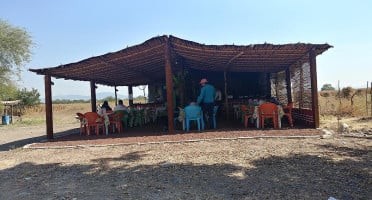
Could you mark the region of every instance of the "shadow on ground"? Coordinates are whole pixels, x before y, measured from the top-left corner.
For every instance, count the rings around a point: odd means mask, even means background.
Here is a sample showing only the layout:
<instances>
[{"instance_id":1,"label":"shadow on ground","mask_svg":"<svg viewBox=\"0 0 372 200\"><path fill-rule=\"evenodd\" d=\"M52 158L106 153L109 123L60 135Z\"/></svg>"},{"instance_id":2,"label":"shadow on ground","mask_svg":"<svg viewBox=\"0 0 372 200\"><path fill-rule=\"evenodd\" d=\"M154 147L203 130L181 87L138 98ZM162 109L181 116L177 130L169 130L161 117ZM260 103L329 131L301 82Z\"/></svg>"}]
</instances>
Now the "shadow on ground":
<instances>
[{"instance_id":1,"label":"shadow on ground","mask_svg":"<svg viewBox=\"0 0 372 200\"><path fill-rule=\"evenodd\" d=\"M287 157L271 156L255 160L241 160L242 166L227 164L201 165L190 163L157 163L153 165L137 165L136 162L147 158L147 152L127 152L118 157L108 157L92 160L91 164L77 164L69 165L56 163L40 165L26 162L13 167L0 171L1 180L0 185L0 199L137 199L318 199L327 199L332 196L338 199L367 199L372 195L370 188L371 179L370 170L371 162L367 150L328 145L318 146L319 152L317 155L305 154L295 154ZM332 160L332 155L341 155L348 159L338 160Z\"/></svg>"},{"instance_id":2,"label":"shadow on ground","mask_svg":"<svg viewBox=\"0 0 372 200\"><path fill-rule=\"evenodd\" d=\"M28 144L30 144L40 142L47 141L47 138L45 134L44 136L40 136L23 139L18 140L2 144L0 144L0 151L6 151L22 147ZM59 138L64 137L68 135L72 135L77 133L80 131L77 129L71 129L61 132L55 133L54 136L55 138Z\"/></svg>"}]
</instances>

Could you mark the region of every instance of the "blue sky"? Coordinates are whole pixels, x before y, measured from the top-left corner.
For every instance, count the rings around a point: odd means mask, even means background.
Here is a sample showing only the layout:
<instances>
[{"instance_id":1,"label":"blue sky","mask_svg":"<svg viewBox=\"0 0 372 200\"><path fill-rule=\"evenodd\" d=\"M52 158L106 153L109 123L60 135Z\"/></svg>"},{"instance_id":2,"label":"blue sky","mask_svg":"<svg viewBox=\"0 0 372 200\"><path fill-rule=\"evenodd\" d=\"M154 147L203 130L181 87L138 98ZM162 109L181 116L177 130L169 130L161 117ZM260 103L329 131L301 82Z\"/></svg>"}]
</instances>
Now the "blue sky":
<instances>
[{"instance_id":1,"label":"blue sky","mask_svg":"<svg viewBox=\"0 0 372 200\"><path fill-rule=\"evenodd\" d=\"M320 44L327 43L335 47L317 57L318 87L330 82L336 89L340 80L340 87L352 86L356 88L365 87L367 81L372 82L372 61L371 57L372 41L371 37L372 33L372 1L366 0L351 1L341 0L262 0L258 1L242 0L223 1L213 0L189 0L185 1L169 0L148 1L142 0L131 1L119 0L65 0L61 1L41 0L3 0L0 4L0 18L15 26L24 28L32 37L34 43L32 61L26 64L22 75L23 81L18 85L28 88L37 88L44 97L44 84L43 77L26 70L30 68L46 68L79 61L86 58L120 50L127 47L142 43L146 40L159 35L171 35L200 43L217 45L230 44L244 45L266 43L281 44L302 42ZM61 79L52 79L55 83L52 89L53 96L74 94L90 96L89 82L69 81ZM97 92L113 92L114 88L99 86ZM127 94L126 88L120 87L119 94ZM135 96L144 93L134 87Z\"/></svg>"}]
</instances>

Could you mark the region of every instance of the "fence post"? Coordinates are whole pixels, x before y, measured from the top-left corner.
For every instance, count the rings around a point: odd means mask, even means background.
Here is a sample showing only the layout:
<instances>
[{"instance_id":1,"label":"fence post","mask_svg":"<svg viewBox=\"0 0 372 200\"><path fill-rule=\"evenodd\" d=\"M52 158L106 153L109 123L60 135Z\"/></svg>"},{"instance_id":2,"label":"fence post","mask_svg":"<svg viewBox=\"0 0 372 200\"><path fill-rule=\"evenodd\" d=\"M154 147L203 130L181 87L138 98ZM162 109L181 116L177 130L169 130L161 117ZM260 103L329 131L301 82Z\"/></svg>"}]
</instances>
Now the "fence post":
<instances>
[{"instance_id":1,"label":"fence post","mask_svg":"<svg viewBox=\"0 0 372 200\"><path fill-rule=\"evenodd\" d=\"M368 116L368 91L369 83L367 80L367 84L366 95L366 116Z\"/></svg>"}]
</instances>

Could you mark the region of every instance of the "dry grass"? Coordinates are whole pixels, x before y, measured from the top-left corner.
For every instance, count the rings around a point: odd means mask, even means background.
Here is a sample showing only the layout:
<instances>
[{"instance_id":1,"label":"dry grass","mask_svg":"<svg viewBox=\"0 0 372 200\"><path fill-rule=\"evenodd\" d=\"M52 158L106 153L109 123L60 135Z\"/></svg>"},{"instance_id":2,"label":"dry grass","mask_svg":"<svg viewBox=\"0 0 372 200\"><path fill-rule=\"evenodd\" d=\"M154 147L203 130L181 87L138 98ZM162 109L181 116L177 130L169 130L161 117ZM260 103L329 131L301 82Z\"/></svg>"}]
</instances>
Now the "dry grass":
<instances>
[{"instance_id":1,"label":"dry grass","mask_svg":"<svg viewBox=\"0 0 372 200\"><path fill-rule=\"evenodd\" d=\"M337 93L335 92L329 92L329 96L326 97L320 93L319 98L319 106L320 112L321 124L327 123L331 120L332 121L337 122L337 118L334 116L341 116L344 118L358 118L371 116L371 103L370 96L368 93L367 99L367 105L366 101L365 93L354 98L354 106L350 106L350 100L343 98L341 100L341 105L340 103L340 99L336 97ZM53 104L53 117L56 122L60 121L64 121L75 122L74 117L75 113L79 112L83 113L91 109L90 103L74 103L72 104ZM45 122L45 106L42 104L26 111L26 113L23 117L22 121L29 124L36 123L36 124ZM116 102L108 102L113 108ZM128 100L124 100L124 105L129 105ZM143 100L139 100L134 103L143 103ZM17 122L18 117L15 117ZM366 110L366 104L368 108Z\"/></svg>"},{"instance_id":2,"label":"dry grass","mask_svg":"<svg viewBox=\"0 0 372 200\"><path fill-rule=\"evenodd\" d=\"M277 138L214 140L194 142L165 142L111 146L78 146L73 148L29 149L17 149L0 152L0 199L103 199L327 199L332 196L338 199L367 199L372 196L370 188L371 178L371 143L368 137L347 137L337 134L329 138ZM90 103L84 104L53 105L54 118L63 125L70 122L78 124L74 118L75 112L83 112L90 109ZM30 118L46 118L42 106L24 116ZM324 114L325 125L336 122L334 116ZM100 140L100 138L91 136L88 140ZM371 125L371 119L366 121ZM15 133L20 130L12 129ZM224 135L231 135L229 131Z\"/></svg>"},{"instance_id":3,"label":"dry grass","mask_svg":"<svg viewBox=\"0 0 372 200\"><path fill-rule=\"evenodd\" d=\"M350 98L338 98L338 91L328 91L319 93L319 104L320 114L324 116L329 115L349 117L363 117L372 116L371 111L372 113L371 102L371 97L370 93L369 93L364 90L358 95L353 98L353 106Z\"/></svg>"}]
</instances>

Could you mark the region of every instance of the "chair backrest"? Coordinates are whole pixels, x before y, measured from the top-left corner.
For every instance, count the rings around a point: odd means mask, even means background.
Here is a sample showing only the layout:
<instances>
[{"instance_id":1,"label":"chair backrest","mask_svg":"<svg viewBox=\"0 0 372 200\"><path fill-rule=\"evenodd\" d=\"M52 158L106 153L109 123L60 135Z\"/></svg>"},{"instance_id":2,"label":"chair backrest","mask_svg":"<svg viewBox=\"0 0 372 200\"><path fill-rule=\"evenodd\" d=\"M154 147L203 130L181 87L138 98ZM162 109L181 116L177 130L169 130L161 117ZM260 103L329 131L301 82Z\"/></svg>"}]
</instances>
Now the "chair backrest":
<instances>
[{"instance_id":1,"label":"chair backrest","mask_svg":"<svg viewBox=\"0 0 372 200\"><path fill-rule=\"evenodd\" d=\"M253 114L254 110L254 106L250 106L242 105L240 107L241 111L245 114Z\"/></svg>"},{"instance_id":2,"label":"chair backrest","mask_svg":"<svg viewBox=\"0 0 372 200\"><path fill-rule=\"evenodd\" d=\"M87 119L87 123L90 124L92 124L97 123L97 119L102 118L95 112L87 112L85 113L84 114L85 118Z\"/></svg>"},{"instance_id":3,"label":"chair backrest","mask_svg":"<svg viewBox=\"0 0 372 200\"><path fill-rule=\"evenodd\" d=\"M274 115L276 114L278 109L277 110L277 105L273 103L269 102L268 102L261 104L259 107L259 114L262 115Z\"/></svg>"},{"instance_id":4,"label":"chair backrest","mask_svg":"<svg viewBox=\"0 0 372 200\"><path fill-rule=\"evenodd\" d=\"M188 118L197 118L202 116L202 111L200 106L194 105L188 105L190 106L186 106L184 110L185 114L185 117Z\"/></svg>"},{"instance_id":5,"label":"chair backrest","mask_svg":"<svg viewBox=\"0 0 372 200\"><path fill-rule=\"evenodd\" d=\"M77 114L76 112L76 115L81 122L85 117L84 114L78 112Z\"/></svg>"},{"instance_id":6,"label":"chair backrest","mask_svg":"<svg viewBox=\"0 0 372 200\"><path fill-rule=\"evenodd\" d=\"M293 106L293 102L291 102L286 105L288 106L283 107L283 111L288 114L291 114Z\"/></svg>"},{"instance_id":7,"label":"chair backrest","mask_svg":"<svg viewBox=\"0 0 372 200\"><path fill-rule=\"evenodd\" d=\"M125 113L125 111L123 110L118 110L113 112L115 113L114 114L110 114L114 116L112 118L117 121L121 121Z\"/></svg>"}]
</instances>

